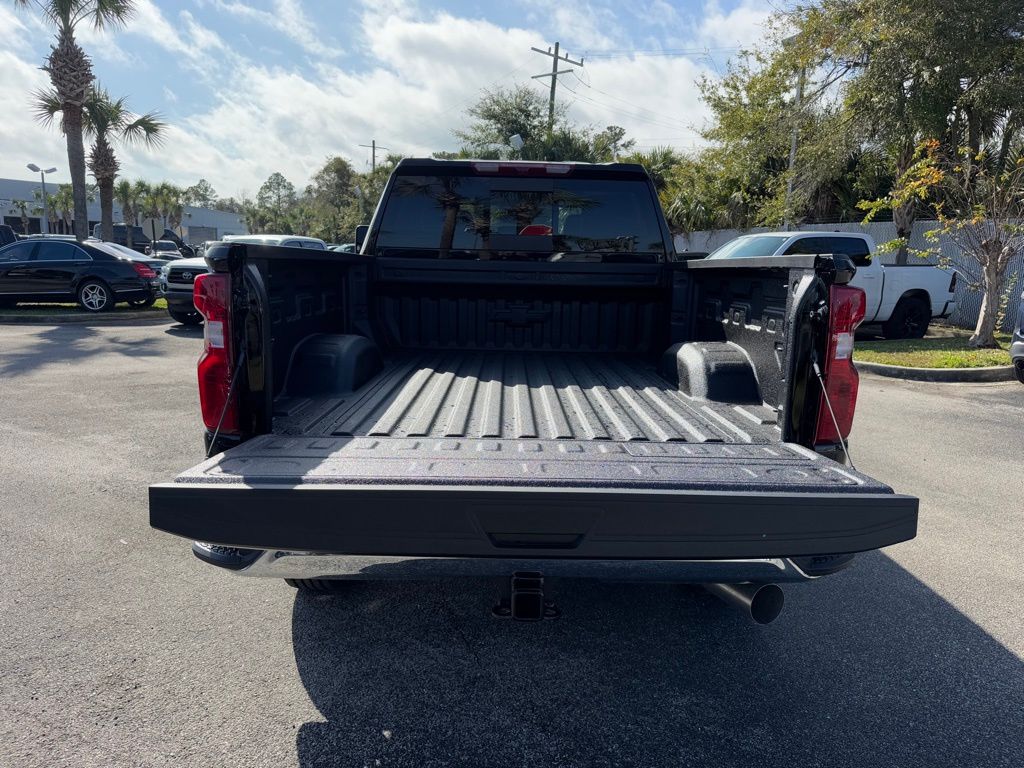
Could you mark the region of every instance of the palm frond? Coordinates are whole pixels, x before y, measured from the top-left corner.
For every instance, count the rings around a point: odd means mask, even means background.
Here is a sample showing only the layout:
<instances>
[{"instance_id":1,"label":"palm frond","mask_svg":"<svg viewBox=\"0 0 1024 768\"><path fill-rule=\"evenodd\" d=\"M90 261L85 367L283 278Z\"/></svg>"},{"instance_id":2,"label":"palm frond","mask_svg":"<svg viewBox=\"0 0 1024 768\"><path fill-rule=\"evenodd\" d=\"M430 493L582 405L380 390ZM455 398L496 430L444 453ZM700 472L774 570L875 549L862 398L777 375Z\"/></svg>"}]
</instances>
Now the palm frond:
<instances>
[{"instance_id":1,"label":"palm frond","mask_svg":"<svg viewBox=\"0 0 1024 768\"><path fill-rule=\"evenodd\" d=\"M63 105L56 91L52 89L38 90L32 94L33 102L33 108L35 119L46 128L52 127L57 116L63 112Z\"/></svg>"},{"instance_id":2,"label":"palm frond","mask_svg":"<svg viewBox=\"0 0 1024 768\"><path fill-rule=\"evenodd\" d=\"M122 139L128 144L142 144L148 148L154 148L162 145L167 125L161 118L160 114L155 111L139 116L125 125L121 131Z\"/></svg>"}]
</instances>

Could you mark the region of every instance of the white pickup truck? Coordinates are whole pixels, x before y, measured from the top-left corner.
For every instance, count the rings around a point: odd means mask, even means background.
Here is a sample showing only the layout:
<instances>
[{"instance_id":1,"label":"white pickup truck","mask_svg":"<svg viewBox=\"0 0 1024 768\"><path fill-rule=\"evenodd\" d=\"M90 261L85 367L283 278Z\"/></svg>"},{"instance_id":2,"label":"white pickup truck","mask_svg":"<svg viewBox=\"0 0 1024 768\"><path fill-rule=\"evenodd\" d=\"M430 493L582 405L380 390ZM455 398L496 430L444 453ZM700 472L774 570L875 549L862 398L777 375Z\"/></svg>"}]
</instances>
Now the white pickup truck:
<instances>
[{"instance_id":1,"label":"white pickup truck","mask_svg":"<svg viewBox=\"0 0 1024 768\"><path fill-rule=\"evenodd\" d=\"M782 231L746 235L731 240L710 254L708 260L757 256L811 254L844 254L851 257L858 269L850 285L862 288L866 294L867 305L864 325L881 324L884 337L892 339L924 337L931 319L949 316L955 308L956 272L923 263L903 266L883 265L872 258L877 247L870 236L859 233L808 231Z\"/></svg>"}]
</instances>

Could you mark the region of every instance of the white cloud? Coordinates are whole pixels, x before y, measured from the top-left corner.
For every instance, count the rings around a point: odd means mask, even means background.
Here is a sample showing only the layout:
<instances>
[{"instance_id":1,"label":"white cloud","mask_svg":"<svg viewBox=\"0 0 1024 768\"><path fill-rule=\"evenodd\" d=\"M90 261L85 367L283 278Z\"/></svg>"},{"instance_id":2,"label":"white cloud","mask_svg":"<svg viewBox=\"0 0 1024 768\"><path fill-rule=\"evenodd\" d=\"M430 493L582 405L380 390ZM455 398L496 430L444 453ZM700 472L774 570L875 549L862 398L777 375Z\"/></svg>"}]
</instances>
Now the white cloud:
<instances>
[{"instance_id":1,"label":"white cloud","mask_svg":"<svg viewBox=\"0 0 1024 768\"><path fill-rule=\"evenodd\" d=\"M708 47L723 46L735 46L750 48L765 37L768 27L768 22L773 13L771 5L761 0L745 0L729 12L724 14L716 0L710 0L704 7L703 20L699 29L699 36Z\"/></svg>"},{"instance_id":2,"label":"white cloud","mask_svg":"<svg viewBox=\"0 0 1024 768\"><path fill-rule=\"evenodd\" d=\"M359 146L372 140L408 156L457 147L451 129L465 123L464 110L477 99L482 88L532 82L541 91L547 85L528 78L545 68L545 61L529 48L554 39L551 29L529 22L529 28L503 27L486 20L425 11L404 0L378 0L364 6L350 37L364 61L360 68L321 56L286 66L269 66L267 54L239 44L240 31L215 33L187 11L179 11L173 21L150 0L138 0L138 16L125 33L152 41L195 76L197 82L155 81L167 104L177 96L176 113L160 151L122 150L124 174L191 184L205 176L224 195L257 189L271 172L280 171L301 188L328 156L338 154L351 158L359 169L369 154ZM682 56L589 59L578 75L560 78L558 96L575 120L599 127L618 123L644 147L663 143L687 148L699 140L692 129L702 127L707 113L694 87L694 79L709 72L707 62ZM762 33L765 13L749 0L727 13L711 0L702 26L691 29L686 47L714 47L747 43ZM17 109L0 123L0 175L14 175L21 160L7 162L12 152L63 152L61 137L34 126L30 115ZM26 62L39 55L20 50L4 52L0 65L0 103L23 103L31 82L45 82L45 75ZM631 47L598 12L596 29L611 41L590 40L625 49ZM205 0L228 8L240 5L236 0ZM195 93L202 93L203 108L190 101ZM670 11L656 2L650 7L667 16ZM0 22L11 13L0 4ZM568 49L575 59L585 49Z\"/></svg>"},{"instance_id":3,"label":"white cloud","mask_svg":"<svg viewBox=\"0 0 1024 768\"><path fill-rule=\"evenodd\" d=\"M338 57L342 52L336 47L329 46L322 42L323 30L317 28L304 12L299 0L273 0L271 11L259 9L238 0L213 0L214 6L221 10L238 18L261 24L283 35L311 55L330 58Z\"/></svg>"}]
</instances>

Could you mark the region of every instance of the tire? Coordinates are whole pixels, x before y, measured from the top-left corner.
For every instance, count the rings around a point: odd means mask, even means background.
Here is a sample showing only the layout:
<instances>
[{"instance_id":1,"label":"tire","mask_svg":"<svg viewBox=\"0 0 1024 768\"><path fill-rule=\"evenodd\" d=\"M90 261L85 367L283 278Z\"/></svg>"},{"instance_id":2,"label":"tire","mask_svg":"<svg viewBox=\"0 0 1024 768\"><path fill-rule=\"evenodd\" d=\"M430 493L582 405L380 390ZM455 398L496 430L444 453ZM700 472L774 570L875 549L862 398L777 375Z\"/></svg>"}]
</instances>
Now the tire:
<instances>
[{"instance_id":1,"label":"tire","mask_svg":"<svg viewBox=\"0 0 1024 768\"><path fill-rule=\"evenodd\" d=\"M147 299L132 300L128 301L129 306L133 308L146 308L151 306L155 303L156 297L151 297Z\"/></svg>"},{"instance_id":2,"label":"tire","mask_svg":"<svg viewBox=\"0 0 1024 768\"><path fill-rule=\"evenodd\" d=\"M1015 374L1019 382L1024 383L1024 359L1018 359L1014 361L1014 366Z\"/></svg>"},{"instance_id":3,"label":"tire","mask_svg":"<svg viewBox=\"0 0 1024 768\"><path fill-rule=\"evenodd\" d=\"M318 579L284 579L287 584L295 588L301 593L322 595L329 594L343 594L348 592L354 582L346 580Z\"/></svg>"},{"instance_id":4,"label":"tire","mask_svg":"<svg viewBox=\"0 0 1024 768\"><path fill-rule=\"evenodd\" d=\"M196 326L202 323L202 316L197 312L182 312L173 310L169 310L169 313L172 318L179 323L188 326Z\"/></svg>"},{"instance_id":5,"label":"tire","mask_svg":"<svg viewBox=\"0 0 1024 768\"><path fill-rule=\"evenodd\" d=\"M77 293L78 303L86 312L98 313L113 310L115 303L113 292L105 283L99 280L91 279L80 284Z\"/></svg>"},{"instance_id":6,"label":"tire","mask_svg":"<svg viewBox=\"0 0 1024 768\"><path fill-rule=\"evenodd\" d=\"M927 332L931 317L930 305L921 298L912 296L902 298L894 309L891 316L883 325L883 335L888 339L922 339Z\"/></svg>"}]
</instances>

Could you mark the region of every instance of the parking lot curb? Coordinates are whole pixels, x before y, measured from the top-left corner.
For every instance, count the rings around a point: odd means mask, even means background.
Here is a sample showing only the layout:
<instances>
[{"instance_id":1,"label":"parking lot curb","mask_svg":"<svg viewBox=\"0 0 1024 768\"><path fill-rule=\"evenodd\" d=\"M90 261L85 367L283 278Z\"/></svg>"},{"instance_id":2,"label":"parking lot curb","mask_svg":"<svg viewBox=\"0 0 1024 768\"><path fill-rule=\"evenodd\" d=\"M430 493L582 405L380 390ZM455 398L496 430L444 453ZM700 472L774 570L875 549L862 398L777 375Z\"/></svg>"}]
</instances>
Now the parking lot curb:
<instances>
[{"instance_id":1,"label":"parking lot curb","mask_svg":"<svg viewBox=\"0 0 1024 768\"><path fill-rule=\"evenodd\" d=\"M141 312L121 312L88 314L84 313L44 315L26 315L15 312L8 312L0 313L0 324L84 324L88 325L129 324L166 324L173 321L165 311L156 310Z\"/></svg>"},{"instance_id":2,"label":"parking lot curb","mask_svg":"<svg viewBox=\"0 0 1024 768\"><path fill-rule=\"evenodd\" d=\"M860 371L888 377L920 381L954 383L1013 381L1015 377L1013 365L975 368L922 368L898 366L854 360L855 366Z\"/></svg>"}]
</instances>

